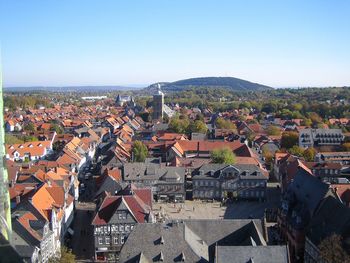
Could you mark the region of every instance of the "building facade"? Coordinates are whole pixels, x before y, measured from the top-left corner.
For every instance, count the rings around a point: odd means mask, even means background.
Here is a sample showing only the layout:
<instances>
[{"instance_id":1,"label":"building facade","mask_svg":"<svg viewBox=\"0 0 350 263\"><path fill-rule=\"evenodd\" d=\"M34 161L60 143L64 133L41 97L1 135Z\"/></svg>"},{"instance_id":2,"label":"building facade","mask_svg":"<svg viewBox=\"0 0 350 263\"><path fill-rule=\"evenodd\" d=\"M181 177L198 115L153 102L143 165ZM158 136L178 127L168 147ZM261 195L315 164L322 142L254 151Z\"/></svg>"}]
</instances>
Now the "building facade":
<instances>
[{"instance_id":1,"label":"building facade","mask_svg":"<svg viewBox=\"0 0 350 263\"><path fill-rule=\"evenodd\" d=\"M331 145L329 146L339 145L343 142L345 137L344 136L341 129L304 129L299 132L299 146L305 148L317 146L322 146Z\"/></svg>"},{"instance_id":2,"label":"building facade","mask_svg":"<svg viewBox=\"0 0 350 263\"><path fill-rule=\"evenodd\" d=\"M146 163L125 163L123 167L123 177L124 181L135 184L139 187L149 187L152 189L153 197L156 201L162 201L183 202L185 199L185 179L186 169L182 167L165 166L159 161L161 160L156 158L154 159L146 160Z\"/></svg>"},{"instance_id":3,"label":"building facade","mask_svg":"<svg viewBox=\"0 0 350 263\"><path fill-rule=\"evenodd\" d=\"M254 165L247 165L239 164L235 165L217 164L205 164L193 171L192 175L193 189L193 199L221 199L225 198L236 199L249 199L264 200L266 197L266 190L268 178L260 168Z\"/></svg>"},{"instance_id":4,"label":"building facade","mask_svg":"<svg viewBox=\"0 0 350 263\"><path fill-rule=\"evenodd\" d=\"M100 261L111 261L115 262L118 259L120 250L131 232L134 228L136 224L141 223L154 222L154 217L151 208L152 202L150 189L133 189L127 193L123 192L116 196L107 196L99 208L97 213L94 218L92 223L94 230L95 260Z\"/></svg>"},{"instance_id":5,"label":"building facade","mask_svg":"<svg viewBox=\"0 0 350 263\"><path fill-rule=\"evenodd\" d=\"M292 262L302 262L304 254L305 242L305 235L311 219L314 215L321 202L328 196L334 196L333 192L329 189L329 185L322 182L307 171L301 168L298 168L295 176L292 182L288 187L287 191L283 194L281 206L278 212L277 221L281 237L288 243Z\"/></svg>"}]
</instances>

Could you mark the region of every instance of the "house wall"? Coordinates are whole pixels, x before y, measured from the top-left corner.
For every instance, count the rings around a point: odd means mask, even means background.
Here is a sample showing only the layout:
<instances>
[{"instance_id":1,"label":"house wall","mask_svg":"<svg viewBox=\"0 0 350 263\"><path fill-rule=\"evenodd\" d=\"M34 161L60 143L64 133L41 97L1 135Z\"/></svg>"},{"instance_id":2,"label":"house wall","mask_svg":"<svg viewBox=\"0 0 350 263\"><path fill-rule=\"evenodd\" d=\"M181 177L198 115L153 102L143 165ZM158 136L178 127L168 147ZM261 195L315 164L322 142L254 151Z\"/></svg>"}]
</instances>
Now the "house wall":
<instances>
[{"instance_id":1,"label":"house wall","mask_svg":"<svg viewBox=\"0 0 350 263\"><path fill-rule=\"evenodd\" d=\"M219 180L201 178L197 178L193 177L193 198L198 199L220 199L225 197L225 193L231 192L235 195L234 197L240 199L265 199L266 195L266 191L267 179L254 179L244 180L240 179L228 180Z\"/></svg>"}]
</instances>

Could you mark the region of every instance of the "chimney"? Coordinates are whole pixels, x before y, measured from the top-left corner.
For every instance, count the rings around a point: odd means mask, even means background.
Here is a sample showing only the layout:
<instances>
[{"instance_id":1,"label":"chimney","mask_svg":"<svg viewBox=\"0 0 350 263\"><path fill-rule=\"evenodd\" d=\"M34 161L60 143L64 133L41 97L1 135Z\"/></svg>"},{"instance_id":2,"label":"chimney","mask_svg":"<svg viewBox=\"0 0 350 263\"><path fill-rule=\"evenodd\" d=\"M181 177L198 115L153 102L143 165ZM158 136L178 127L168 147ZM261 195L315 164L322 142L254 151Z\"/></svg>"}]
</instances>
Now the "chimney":
<instances>
[{"instance_id":1,"label":"chimney","mask_svg":"<svg viewBox=\"0 0 350 263\"><path fill-rule=\"evenodd\" d=\"M199 156L200 142L198 140L197 145L197 156Z\"/></svg>"}]
</instances>

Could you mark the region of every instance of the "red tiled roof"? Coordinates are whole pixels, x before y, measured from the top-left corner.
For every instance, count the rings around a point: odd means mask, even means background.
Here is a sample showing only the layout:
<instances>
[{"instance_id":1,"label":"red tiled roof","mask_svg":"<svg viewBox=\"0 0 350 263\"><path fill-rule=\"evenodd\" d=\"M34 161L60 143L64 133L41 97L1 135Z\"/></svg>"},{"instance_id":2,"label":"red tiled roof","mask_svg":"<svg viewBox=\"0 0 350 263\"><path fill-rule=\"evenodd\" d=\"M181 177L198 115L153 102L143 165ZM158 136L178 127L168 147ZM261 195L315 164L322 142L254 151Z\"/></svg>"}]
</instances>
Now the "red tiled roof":
<instances>
[{"instance_id":1,"label":"red tiled roof","mask_svg":"<svg viewBox=\"0 0 350 263\"><path fill-rule=\"evenodd\" d=\"M102 225L107 224L112 217L115 212L122 202L128 207L130 212L138 223L145 223L146 216L150 213L151 197L151 189L134 189L134 194L128 195L110 196L106 196L103 202L100 207L98 212L93 220L92 225Z\"/></svg>"},{"instance_id":2,"label":"red tiled roof","mask_svg":"<svg viewBox=\"0 0 350 263\"><path fill-rule=\"evenodd\" d=\"M40 241L42 238L42 236L36 231L31 227L30 222L33 221L37 221L38 219L31 212L27 212L17 219L17 220L29 233L29 234L37 240Z\"/></svg>"}]
</instances>

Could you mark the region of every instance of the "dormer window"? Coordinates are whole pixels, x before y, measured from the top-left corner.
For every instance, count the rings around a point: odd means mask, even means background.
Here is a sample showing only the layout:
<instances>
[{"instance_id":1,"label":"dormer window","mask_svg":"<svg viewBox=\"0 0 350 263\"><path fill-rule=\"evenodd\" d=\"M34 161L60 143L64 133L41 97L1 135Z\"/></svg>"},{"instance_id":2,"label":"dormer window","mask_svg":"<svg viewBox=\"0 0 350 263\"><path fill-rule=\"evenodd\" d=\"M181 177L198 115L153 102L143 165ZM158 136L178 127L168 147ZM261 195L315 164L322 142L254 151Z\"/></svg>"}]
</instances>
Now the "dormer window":
<instances>
[{"instance_id":1,"label":"dormer window","mask_svg":"<svg viewBox=\"0 0 350 263\"><path fill-rule=\"evenodd\" d=\"M20 150L21 149L25 147L22 145L19 146Z\"/></svg>"},{"instance_id":2,"label":"dormer window","mask_svg":"<svg viewBox=\"0 0 350 263\"><path fill-rule=\"evenodd\" d=\"M32 148L33 146L31 143L28 147Z\"/></svg>"}]
</instances>

